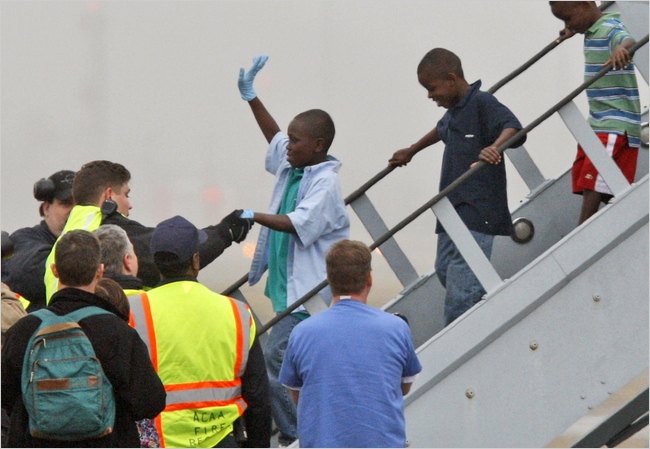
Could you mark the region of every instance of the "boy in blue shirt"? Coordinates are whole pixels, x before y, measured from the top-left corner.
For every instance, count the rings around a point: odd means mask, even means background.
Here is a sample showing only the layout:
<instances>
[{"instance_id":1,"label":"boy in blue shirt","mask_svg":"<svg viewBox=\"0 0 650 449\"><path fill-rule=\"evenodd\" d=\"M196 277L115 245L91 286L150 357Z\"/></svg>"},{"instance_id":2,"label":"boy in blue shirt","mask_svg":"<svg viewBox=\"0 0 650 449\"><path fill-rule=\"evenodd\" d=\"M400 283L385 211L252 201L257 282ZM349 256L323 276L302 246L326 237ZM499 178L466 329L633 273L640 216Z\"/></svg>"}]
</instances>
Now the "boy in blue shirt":
<instances>
[{"instance_id":1,"label":"boy in blue shirt","mask_svg":"<svg viewBox=\"0 0 650 449\"><path fill-rule=\"evenodd\" d=\"M417 71L419 83L428 91L428 97L447 110L435 128L410 147L395 152L388 164L395 166L404 166L421 150L441 140L445 143L439 188L442 190L470 168L478 159L489 163L447 196L487 257L491 256L494 235L511 235L513 229L508 207L505 165L497 148L517 133L523 127L512 112L489 93L480 91L481 81L470 84L465 80L460 59L451 51L437 47L426 54L419 64ZM442 226L438 223L436 229L438 239L436 273L446 290L445 305L445 325L449 324L480 300L486 292ZM525 136L513 146L521 146L525 140Z\"/></svg>"},{"instance_id":2,"label":"boy in blue shirt","mask_svg":"<svg viewBox=\"0 0 650 449\"><path fill-rule=\"evenodd\" d=\"M275 184L268 213L245 211L241 218L249 218L262 225L249 275L250 286L256 284L268 268L269 273L265 293L272 301L274 312L280 313L326 279L325 252L336 242L349 236L349 221L338 178L341 163L328 154L335 132L334 123L325 111L315 109L302 112L289 123L287 136L282 132L253 89L254 78L269 57L264 55L255 57L253 66L249 72L240 69L239 87L242 98L247 101L260 128L269 144L265 161L267 171L275 175ZM296 311L273 326L264 350L270 384L273 416L280 433L278 440L280 445L287 446L297 438L296 408L287 391L277 380L291 330L310 314L301 305ZM331 300L330 288L325 288L319 293L328 304Z\"/></svg>"}]
</instances>

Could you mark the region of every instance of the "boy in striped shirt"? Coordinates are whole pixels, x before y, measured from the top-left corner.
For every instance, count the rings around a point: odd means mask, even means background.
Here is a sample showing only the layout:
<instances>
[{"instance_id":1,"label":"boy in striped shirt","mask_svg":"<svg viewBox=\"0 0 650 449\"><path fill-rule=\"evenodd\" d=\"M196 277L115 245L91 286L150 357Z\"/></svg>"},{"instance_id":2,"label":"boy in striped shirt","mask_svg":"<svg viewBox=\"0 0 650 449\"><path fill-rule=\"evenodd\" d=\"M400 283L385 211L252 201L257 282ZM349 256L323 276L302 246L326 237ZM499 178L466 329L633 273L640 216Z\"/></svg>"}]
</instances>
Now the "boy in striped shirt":
<instances>
[{"instance_id":1,"label":"boy in striped shirt","mask_svg":"<svg viewBox=\"0 0 650 449\"><path fill-rule=\"evenodd\" d=\"M620 20L620 13L602 13L594 2L576 1L550 1L552 15L565 22L565 28L560 32L561 38L568 38L577 33L584 34L585 74L585 82L601 70L603 66L611 62L613 69L594 83L586 90L589 104L589 117L588 122L630 183L634 181L640 138L640 104L634 67L628 50L636 43ZM601 202L606 203L612 198L612 193L579 145L572 172L574 194L583 194L583 203L580 218L580 224L597 212Z\"/></svg>"}]
</instances>

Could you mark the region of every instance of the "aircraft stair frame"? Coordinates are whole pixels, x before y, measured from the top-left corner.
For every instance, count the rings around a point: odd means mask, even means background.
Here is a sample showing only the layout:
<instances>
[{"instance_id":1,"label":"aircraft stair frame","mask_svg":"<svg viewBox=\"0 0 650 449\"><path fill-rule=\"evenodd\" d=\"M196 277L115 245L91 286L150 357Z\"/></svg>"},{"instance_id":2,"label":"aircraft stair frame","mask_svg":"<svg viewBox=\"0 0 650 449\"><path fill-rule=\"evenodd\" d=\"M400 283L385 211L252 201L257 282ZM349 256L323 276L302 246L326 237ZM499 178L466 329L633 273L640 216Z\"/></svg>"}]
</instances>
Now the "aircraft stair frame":
<instances>
[{"instance_id":1,"label":"aircraft stair frame","mask_svg":"<svg viewBox=\"0 0 650 449\"><path fill-rule=\"evenodd\" d=\"M648 366L648 176L610 205L611 213L597 214L495 290L487 294L485 299L417 349L424 369L406 400L407 433L414 447L542 447ZM625 273L621 269L621 260L635 261L632 267L625 263Z\"/></svg>"},{"instance_id":2,"label":"aircraft stair frame","mask_svg":"<svg viewBox=\"0 0 650 449\"><path fill-rule=\"evenodd\" d=\"M505 152L532 192L512 213L515 223L519 218L524 231L534 230L534 238L523 245L508 237L495 237L492 261L486 258L446 197L447 189L389 230L365 192L394 169L388 166L346 199L374 240L371 249L379 248L405 290L383 307L386 311L404 313L409 319L415 344L424 369L405 401L408 436L413 447L477 447L540 446L548 443L648 367L648 148L641 149L636 183L629 185L571 99L581 92L585 84L568 96L557 111L576 141L580 143L616 196L610 203L583 225L576 228L581 199L570 194L570 170L555 179L545 180L524 146ZM430 207L488 292L483 300L444 330L442 307L444 291L434 272L420 276L392 236ZM625 23L644 49L634 55L639 72L648 83L648 2L605 2L600 7L620 11ZM289 313L302 302L312 315L328 308L317 292L326 284L325 280L285 313ZM223 293L246 301L240 287L247 281L247 274ZM260 337L284 314L257 328ZM564 208L550 207L562 194L568 200ZM532 59L540 58L558 44L551 44ZM552 109L540 121L557 112ZM524 128L528 132L538 124ZM646 109L643 121L648 122Z\"/></svg>"}]
</instances>

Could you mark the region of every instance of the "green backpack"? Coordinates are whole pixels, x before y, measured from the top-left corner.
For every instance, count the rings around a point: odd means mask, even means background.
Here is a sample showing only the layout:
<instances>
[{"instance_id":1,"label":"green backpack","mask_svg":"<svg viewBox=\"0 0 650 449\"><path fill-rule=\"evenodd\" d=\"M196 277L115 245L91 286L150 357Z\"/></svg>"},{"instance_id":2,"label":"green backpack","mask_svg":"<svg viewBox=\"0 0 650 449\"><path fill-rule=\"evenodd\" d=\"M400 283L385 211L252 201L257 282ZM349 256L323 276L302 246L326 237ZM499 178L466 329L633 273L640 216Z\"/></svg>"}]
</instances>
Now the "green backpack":
<instances>
[{"instance_id":1,"label":"green backpack","mask_svg":"<svg viewBox=\"0 0 650 449\"><path fill-rule=\"evenodd\" d=\"M23 398L29 417L29 428L32 436L45 439L70 441L97 438L110 434L113 430L115 418L115 401L112 386L105 374L90 342L78 322L88 316L111 313L98 307L88 306L77 310L65 316L59 316L46 309L39 310L31 314L40 318L42 323L31 338L24 358L21 383Z\"/></svg>"}]
</instances>

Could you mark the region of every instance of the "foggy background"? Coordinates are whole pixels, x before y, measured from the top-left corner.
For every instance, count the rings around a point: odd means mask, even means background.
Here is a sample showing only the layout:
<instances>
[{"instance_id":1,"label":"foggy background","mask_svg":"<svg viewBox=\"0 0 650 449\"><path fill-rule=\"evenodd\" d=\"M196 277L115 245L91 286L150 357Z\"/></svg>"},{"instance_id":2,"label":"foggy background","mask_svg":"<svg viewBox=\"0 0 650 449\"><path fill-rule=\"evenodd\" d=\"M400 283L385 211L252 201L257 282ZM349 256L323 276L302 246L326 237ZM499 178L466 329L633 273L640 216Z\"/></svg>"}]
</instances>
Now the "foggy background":
<instances>
[{"instance_id":1,"label":"foggy background","mask_svg":"<svg viewBox=\"0 0 650 449\"><path fill-rule=\"evenodd\" d=\"M322 108L332 115L337 131L330 153L343 162L340 178L345 197L382 169L394 151L409 146L434 127L445 111L426 97L426 91L417 83L416 66L425 53L436 46L450 49L461 58L467 81L482 80L485 91L552 41L564 25L552 16L547 0L509 0L394 0L266 1L1 1L1 203L2 229L9 232L39 223L38 203L32 196L33 183L61 169L77 170L86 162L103 158L124 164L131 172L131 218L150 227L178 213L200 227L215 224L234 209L247 208L266 212L275 176L264 172L265 140L237 87L238 68L250 68L253 56L265 53L271 57L256 79L255 89L284 132L293 116L310 108ZM524 127L578 86L583 80L582 36L575 36L495 95L517 115ZM443 146L441 142L418 154L408 167L398 169L368 192L389 229L437 193ZM546 177L556 177L571 166L576 143L556 115L531 133L525 146ZM219 293L248 271L260 226L256 224L243 244L235 244L199 275L199 280ZM435 216L427 212L395 237L420 274L432 271L435 254ZM380 306L401 291L400 283L376 251L373 258L375 284L370 303ZM257 286L242 289L264 322L272 317L270 302L262 296L266 277ZM529 191L512 166L508 165L508 185L511 210ZM352 238L371 244L371 239L350 208ZM640 77L642 106L647 107L647 89ZM585 116L587 109L584 93L575 101Z\"/></svg>"}]
</instances>

